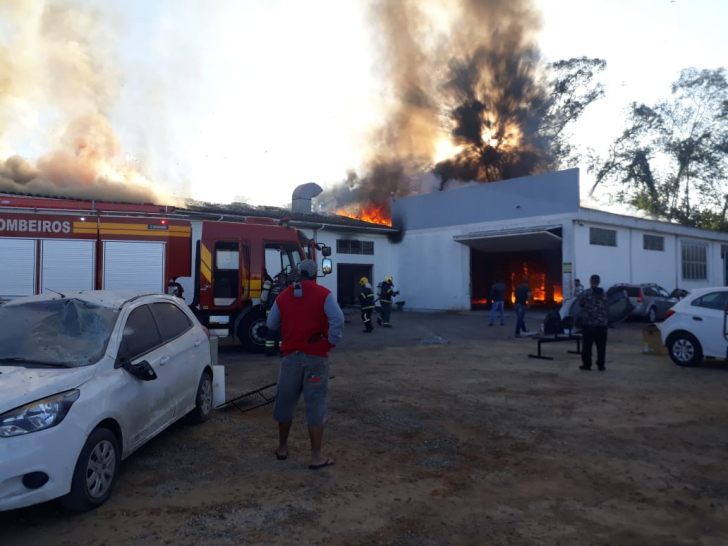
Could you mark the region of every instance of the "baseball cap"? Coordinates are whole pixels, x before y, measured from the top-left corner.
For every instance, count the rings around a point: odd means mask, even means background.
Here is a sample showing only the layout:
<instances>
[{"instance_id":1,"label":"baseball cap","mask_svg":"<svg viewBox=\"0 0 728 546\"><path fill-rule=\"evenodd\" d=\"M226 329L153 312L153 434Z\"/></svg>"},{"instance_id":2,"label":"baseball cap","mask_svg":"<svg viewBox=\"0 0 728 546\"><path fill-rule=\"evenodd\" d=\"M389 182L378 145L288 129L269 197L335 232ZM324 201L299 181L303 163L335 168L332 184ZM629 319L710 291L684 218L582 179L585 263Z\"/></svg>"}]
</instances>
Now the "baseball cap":
<instances>
[{"instance_id":1,"label":"baseball cap","mask_svg":"<svg viewBox=\"0 0 728 546\"><path fill-rule=\"evenodd\" d=\"M312 260L308 259L304 260L298 264L298 271L300 275L305 275L311 278L315 277L318 269L317 264Z\"/></svg>"}]
</instances>

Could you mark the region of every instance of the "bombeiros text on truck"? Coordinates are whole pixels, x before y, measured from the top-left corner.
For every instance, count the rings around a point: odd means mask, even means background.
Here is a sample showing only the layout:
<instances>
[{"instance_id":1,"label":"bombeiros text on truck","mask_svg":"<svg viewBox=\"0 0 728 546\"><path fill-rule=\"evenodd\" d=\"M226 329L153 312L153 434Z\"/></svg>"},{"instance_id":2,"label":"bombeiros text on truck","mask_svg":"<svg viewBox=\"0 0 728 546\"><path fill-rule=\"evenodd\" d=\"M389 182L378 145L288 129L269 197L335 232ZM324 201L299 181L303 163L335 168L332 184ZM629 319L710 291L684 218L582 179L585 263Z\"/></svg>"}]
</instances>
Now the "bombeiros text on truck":
<instances>
[{"instance_id":1,"label":"bombeiros text on truck","mask_svg":"<svg viewBox=\"0 0 728 546\"><path fill-rule=\"evenodd\" d=\"M290 226L288 220L248 216L230 221L218 221L185 209L148 204L139 205L3 195L0 201L0 301L44 292L101 289L134 289L173 293L184 299L211 333L219 337L237 337L247 351L263 351L265 344L265 312L261 298L265 281L288 283L292 281L298 263L307 258L316 259L317 250L324 256L321 269L324 275L331 271L330 248L317 243L300 230Z\"/></svg>"}]
</instances>

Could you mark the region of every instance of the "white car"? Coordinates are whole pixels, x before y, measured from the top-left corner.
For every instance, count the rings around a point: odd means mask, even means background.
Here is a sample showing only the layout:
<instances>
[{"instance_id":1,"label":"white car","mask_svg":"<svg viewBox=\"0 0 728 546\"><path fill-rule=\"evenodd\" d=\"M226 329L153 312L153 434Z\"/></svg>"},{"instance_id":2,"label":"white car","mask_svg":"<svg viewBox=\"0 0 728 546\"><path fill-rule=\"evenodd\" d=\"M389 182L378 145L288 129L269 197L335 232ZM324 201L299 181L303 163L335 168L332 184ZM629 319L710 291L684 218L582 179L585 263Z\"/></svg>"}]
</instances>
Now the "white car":
<instances>
[{"instance_id":1,"label":"white car","mask_svg":"<svg viewBox=\"0 0 728 546\"><path fill-rule=\"evenodd\" d=\"M679 366L695 366L700 364L705 357L725 359L727 357L728 343L725 330L726 308L728 304L728 287L696 289L668 310L666 320L658 326L661 331L662 340L672 360Z\"/></svg>"},{"instance_id":2,"label":"white car","mask_svg":"<svg viewBox=\"0 0 728 546\"><path fill-rule=\"evenodd\" d=\"M212 368L209 335L182 300L172 296L113 290L40 295L13 300L0 306L0 510L14 509L58 498L67 509L78 511L90 510L104 503L109 497L122 459L186 414L200 423L208 418L212 407Z\"/></svg>"}]
</instances>

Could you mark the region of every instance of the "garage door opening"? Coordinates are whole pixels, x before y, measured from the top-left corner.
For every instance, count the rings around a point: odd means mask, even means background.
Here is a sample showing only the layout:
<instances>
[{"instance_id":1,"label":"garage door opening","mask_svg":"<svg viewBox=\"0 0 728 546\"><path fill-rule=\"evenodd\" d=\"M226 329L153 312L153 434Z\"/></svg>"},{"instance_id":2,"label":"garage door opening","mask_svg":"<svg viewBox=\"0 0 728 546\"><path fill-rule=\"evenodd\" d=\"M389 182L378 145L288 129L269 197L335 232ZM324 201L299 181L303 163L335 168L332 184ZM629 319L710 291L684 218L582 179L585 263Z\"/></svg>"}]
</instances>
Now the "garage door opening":
<instances>
[{"instance_id":1,"label":"garage door opening","mask_svg":"<svg viewBox=\"0 0 728 546\"><path fill-rule=\"evenodd\" d=\"M342 306L346 306L359 305L358 295L361 288L359 284L360 277L366 277L372 282L372 272L373 268L372 264L338 264L337 265L337 301Z\"/></svg>"},{"instance_id":2,"label":"garage door opening","mask_svg":"<svg viewBox=\"0 0 728 546\"><path fill-rule=\"evenodd\" d=\"M528 278L535 306L547 308L560 306L563 299L562 272L561 228L475 234L456 237L457 241L467 245L471 250L471 309L483 309L487 307L491 287L496 280L502 279L506 285L505 300L506 306L513 304L515 288L522 283L524 277Z\"/></svg>"}]
</instances>

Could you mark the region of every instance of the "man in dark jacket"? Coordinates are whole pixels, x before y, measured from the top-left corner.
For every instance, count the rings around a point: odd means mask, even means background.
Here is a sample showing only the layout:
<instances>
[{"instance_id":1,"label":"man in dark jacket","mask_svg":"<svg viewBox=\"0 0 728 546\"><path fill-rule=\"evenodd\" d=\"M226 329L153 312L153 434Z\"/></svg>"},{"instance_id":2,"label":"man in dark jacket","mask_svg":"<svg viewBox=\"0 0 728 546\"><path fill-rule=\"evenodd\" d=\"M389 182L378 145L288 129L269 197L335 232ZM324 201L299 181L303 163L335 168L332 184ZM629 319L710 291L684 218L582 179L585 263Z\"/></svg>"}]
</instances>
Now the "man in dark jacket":
<instances>
[{"instance_id":1,"label":"man in dark jacket","mask_svg":"<svg viewBox=\"0 0 728 546\"><path fill-rule=\"evenodd\" d=\"M500 316L500 323L502 327L504 324L504 296L506 287L504 282L502 279L498 279L492 286L490 291L489 298L492 303L489 326L493 326L496 317L496 313L499 312Z\"/></svg>"},{"instance_id":2,"label":"man in dark jacket","mask_svg":"<svg viewBox=\"0 0 728 546\"><path fill-rule=\"evenodd\" d=\"M298 266L299 278L279 295L271 308L267 321L268 328L281 331L283 360L280 369L273 416L279 425L279 444L275 454L280 461L288 457L288 438L296 405L301 394L304 396L306 417L311 446L310 469L320 469L334 464L334 460L321 454L321 447L326 416L329 373L328 352L342 339L344 322L343 314L332 293L324 287L317 285L315 281L317 266L313 260L304 260Z\"/></svg>"},{"instance_id":3,"label":"man in dark jacket","mask_svg":"<svg viewBox=\"0 0 728 546\"><path fill-rule=\"evenodd\" d=\"M523 283L515 288L514 293L515 302L516 320L515 337L529 336L533 334L527 330L525 324L525 316L528 302L532 300L532 293L528 284L529 280L526 276L523 279Z\"/></svg>"},{"instance_id":4,"label":"man in dark jacket","mask_svg":"<svg viewBox=\"0 0 728 546\"><path fill-rule=\"evenodd\" d=\"M362 289L358 296L361 307L361 315L365 328L362 332L369 333L373 332L372 317L375 307L374 293L371 285L366 277L362 277L360 280L360 285Z\"/></svg>"},{"instance_id":5,"label":"man in dark jacket","mask_svg":"<svg viewBox=\"0 0 728 546\"><path fill-rule=\"evenodd\" d=\"M605 360L608 326L608 319L607 298L604 290L599 287L600 281L599 275L592 275L590 279L590 288L584 292L578 303L583 309L580 315L582 322L582 363L581 370L590 370L592 365L592 344L596 345L597 353L596 365L599 371L605 371Z\"/></svg>"}]
</instances>

